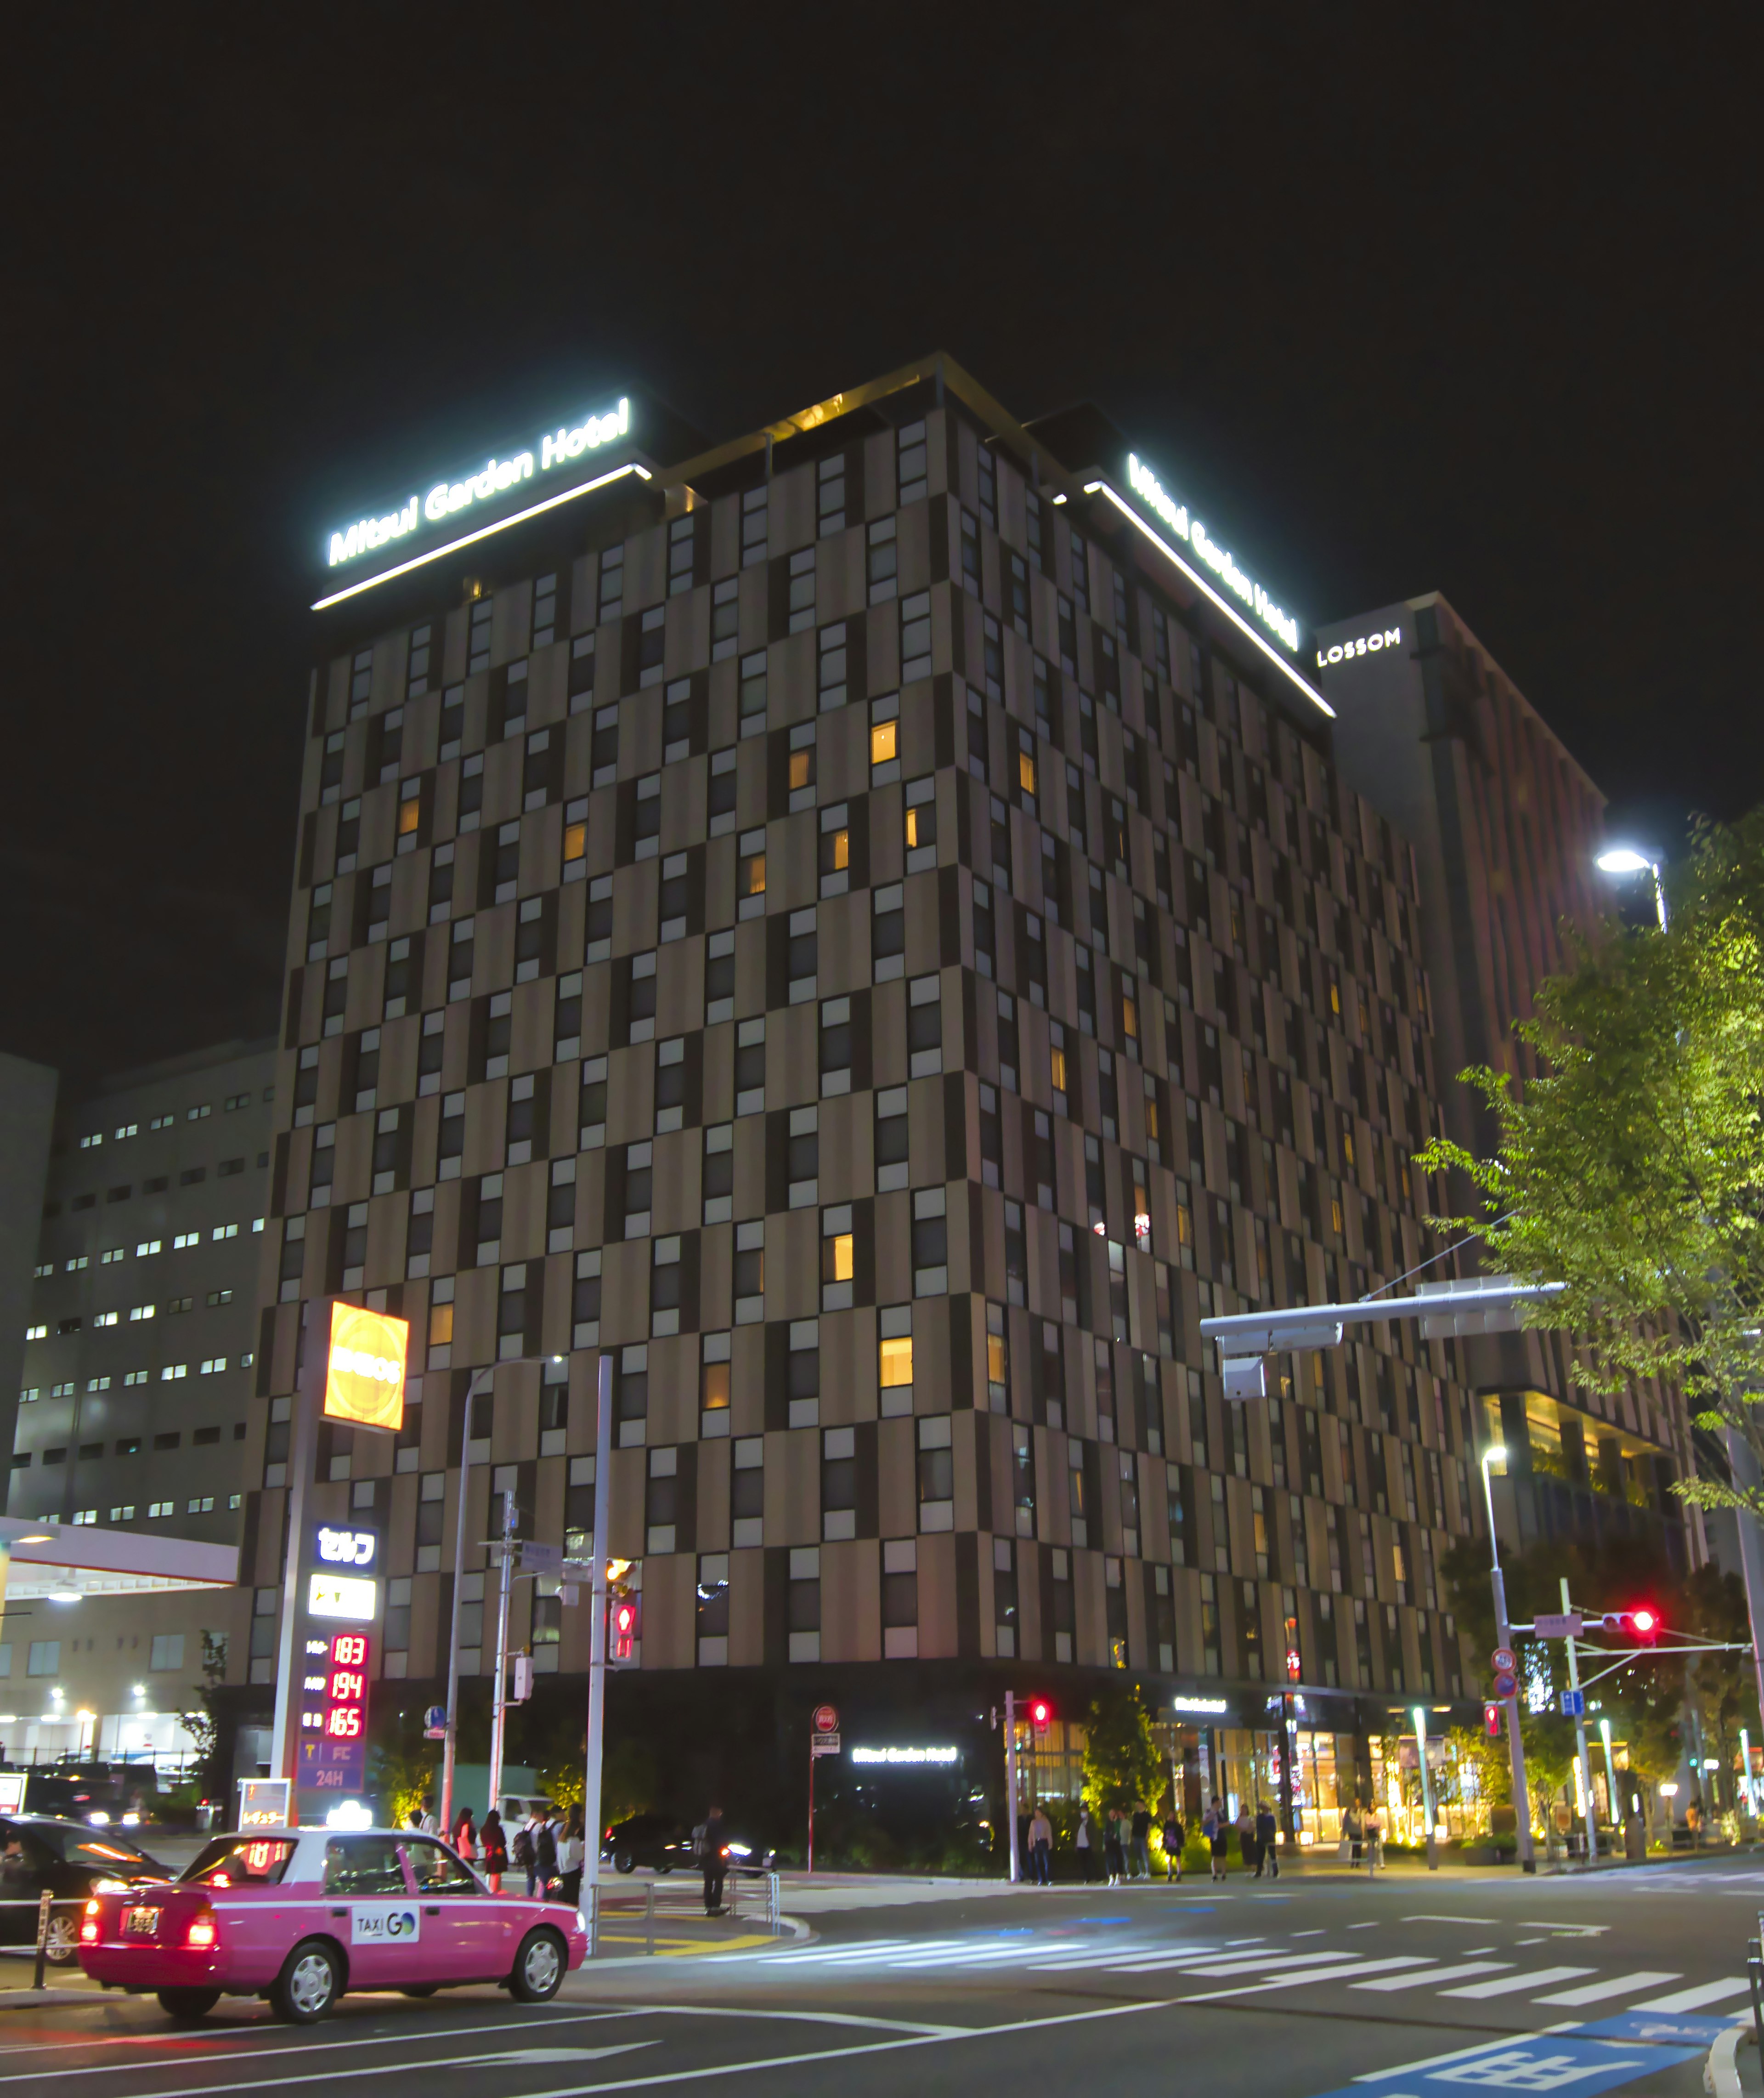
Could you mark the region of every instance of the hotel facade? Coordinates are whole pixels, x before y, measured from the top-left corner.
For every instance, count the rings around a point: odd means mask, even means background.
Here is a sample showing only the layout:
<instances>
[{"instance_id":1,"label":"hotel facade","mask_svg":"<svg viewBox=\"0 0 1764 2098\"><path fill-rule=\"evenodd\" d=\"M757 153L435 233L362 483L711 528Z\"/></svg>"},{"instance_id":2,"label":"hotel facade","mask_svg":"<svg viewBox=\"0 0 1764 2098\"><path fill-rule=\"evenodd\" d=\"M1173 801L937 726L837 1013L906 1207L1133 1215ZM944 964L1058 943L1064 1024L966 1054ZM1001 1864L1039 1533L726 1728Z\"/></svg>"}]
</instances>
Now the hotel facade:
<instances>
[{"instance_id":1,"label":"hotel facade","mask_svg":"<svg viewBox=\"0 0 1764 2098\"><path fill-rule=\"evenodd\" d=\"M1332 1352L1280 1358L1265 1402L1223 1403L1204 1315L1364 1294L1426 1259L1428 1192L1408 1160L1440 1124L1441 1083L1415 843L1344 779L1311 641L1099 418L1086 411L1025 427L941 357L717 446L631 399L435 485L382 492L384 516L324 537L309 710L246 1476L242 1618L228 1661L239 1711L270 1695L301 1302L340 1292L411 1322L410 1404L397 1437L320 1429L315 1513L380 1529L387 1582L377 1694L416 1709L444 1697L461 1456L472 1459L460 1617L467 1676L494 1670L490 1495L513 1491L524 1535L590 1548L597 1370L610 1357L616 1416L608 1552L637 1562L642 1639L614 1710L667 1710L711 1732L735 1689L793 1756L811 1705L832 1695L898 1740L935 1710L971 1717L1015 1683L1079 1717L1100 1678L1130 1670L1158 1706L1207 1714L1173 1737L1191 1784L1275 1789L1282 1694L1299 1697L1296 1805L1327 1837L1402 1706L1461 1707L1481 1683L1437 1578L1447 1546L1481 1530L1476 1408L1458 1349L1397 1323ZM517 1583L511 1642L572 1711L589 1656L588 1609ZM1071 1781L1057 1737L1040 1759L1050 1791ZM466 1407L473 1373L501 1361L491 1394Z\"/></svg>"}]
</instances>

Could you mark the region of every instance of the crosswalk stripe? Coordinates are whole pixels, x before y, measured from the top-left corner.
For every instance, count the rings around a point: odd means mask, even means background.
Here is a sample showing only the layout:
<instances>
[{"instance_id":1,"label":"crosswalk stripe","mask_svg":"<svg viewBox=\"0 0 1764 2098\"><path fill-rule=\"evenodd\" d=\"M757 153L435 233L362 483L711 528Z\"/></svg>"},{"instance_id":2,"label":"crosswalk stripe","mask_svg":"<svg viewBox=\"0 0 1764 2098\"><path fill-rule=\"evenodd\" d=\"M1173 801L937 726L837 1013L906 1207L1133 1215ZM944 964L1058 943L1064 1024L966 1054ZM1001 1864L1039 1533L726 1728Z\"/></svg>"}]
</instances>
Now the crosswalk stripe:
<instances>
[{"instance_id":1,"label":"crosswalk stripe","mask_svg":"<svg viewBox=\"0 0 1764 2098\"><path fill-rule=\"evenodd\" d=\"M1423 1973L1410 1973L1372 1980L1349 1983L1352 1987L1383 1992L1392 1992L1442 1983L1510 1969L1512 1963L1499 1961L1475 1961L1430 1969Z\"/></svg>"},{"instance_id":2,"label":"crosswalk stripe","mask_svg":"<svg viewBox=\"0 0 1764 2098\"><path fill-rule=\"evenodd\" d=\"M1630 2006L1633 2010L1663 2012L1691 2012L1749 1991L1749 1984L1744 1979L1733 1979L1700 1985Z\"/></svg>"},{"instance_id":3,"label":"crosswalk stripe","mask_svg":"<svg viewBox=\"0 0 1764 2098\"><path fill-rule=\"evenodd\" d=\"M1536 1998L1539 2004L1573 2008L1682 1978L1678 1973L1670 1970L1639 1970L1629 1974L1606 1979Z\"/></svg>"},{"instance_id":4,"label":"crosswalk stripe","mask_svg":"<svg viewBox=\"0 0 1764 2098\"><path fill-rule=\"evenodd\" d=\"M1341 1965L1346 1960L1357 1960L1360 1955L1331 1951L1304 1954L1271 1953L1248 1956L1187 1958L1178 1956L1136 1961L1128 1969L1126 1963L1108 1962L1112 1971L1149 1971L1156 1967L1178 1966L1199 1977L1218 1977L1277 1968L1284 1971L1300 1970L1319 1965Z\"/></svg>"},{"instance_id":5,"label":"crosswalk stripe","mask_svg":"<svg viewBox=\"0 0 1764 2098\"><path fill-rule=\"evenodd\" d=\"M1596 1970L1583 1966L1557 1966L1454 1988L1441 1992L1447 1996L1478 2000L1516 1993L1589 1974Z\"/></svg>"},{"instance_id":6,"label":"crosswalk stripe","mask_svg":"<svg viewBox=\"0 0 1764 2098\"><path fill-rule=\"evenodd\" d=\"M1428 1964L1424 1955L1406 1955L1344 1964L1260 1980L1249 1979L1217 1990L1203 1992L1177 1999L1185 2003L1195 2003L1251 1992L1265 1992L1340 1980L1353 1983L1361 1975Z\"/></svg>"}]
</instances>

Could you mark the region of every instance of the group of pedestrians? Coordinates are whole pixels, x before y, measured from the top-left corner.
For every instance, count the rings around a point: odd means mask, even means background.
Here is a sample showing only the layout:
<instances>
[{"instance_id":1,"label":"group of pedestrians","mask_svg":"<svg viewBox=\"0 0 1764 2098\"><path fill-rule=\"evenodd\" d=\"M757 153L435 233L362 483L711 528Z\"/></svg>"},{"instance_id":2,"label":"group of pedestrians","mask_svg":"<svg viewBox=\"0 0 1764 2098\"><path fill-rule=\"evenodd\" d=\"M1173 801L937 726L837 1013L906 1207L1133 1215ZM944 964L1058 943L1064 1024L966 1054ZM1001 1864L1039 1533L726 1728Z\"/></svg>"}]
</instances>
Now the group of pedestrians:
<instances>
[{"instance_id":1,"label":"group of pedestrians","mask_svg":"<svg viewBox=\"0 0 1764 2098\"><path fill-rule=\"evenodd\" d=\"M460 1810L450 1835L457 1854L481 1872L492 1893L501 1893L504 1876L513 1872L524 1876L526 1895L579 1905L586 1851L582 1807L574 1805L563 1818L550 1802L539 1802L511 1837L496 1808L490 1809L479 1828L469 1807ZM410 1825L434 1832L435 1823L427 1800L423 1812L412 1811Z\"/></svg>"},{"instance_id":2,"label":"group of pedestrians","mask_svg":"<svg viewBox=\"0 0 1764 2098\"><path fill-rule=\"evenodd\" d=\"M1253 1808L1246 1797L1234 1823L1218 1795L1213 1795L1201 1821L1201 1832L1209 1848L1211 1879L1220 1881L1227 1876L1230 1841L1235 1829L1244 1870L1256 1878L1279 1876L1277 1821L1268 1802L1258 1799Z\"/></svg>"},{"instance_id":3,"label":"group of pedestrians","mask_svg":"<svg viewBox=\"0 0 1764 2098\"><path fill-rule=\"evenodd\" d=\"M1152 1878L1149 1845L1153 1815L1143 1802L1129 1809L1110 1807L1100 1829L1087 1806L1080 1806L1073 1845L1082 1878L1088 1885L1105 1876L1109 1886L1119 1885L1123 1881ZM1053 1828L1045 1810L1038 1805L1019 1836L1027 1881L1029 1885L1051 1886ZM1186 1834L1180 1817L1171 1812L1161 1828L1169 1878L1181 1879L1180 1853Z\"/></svg>"}]
</instances>

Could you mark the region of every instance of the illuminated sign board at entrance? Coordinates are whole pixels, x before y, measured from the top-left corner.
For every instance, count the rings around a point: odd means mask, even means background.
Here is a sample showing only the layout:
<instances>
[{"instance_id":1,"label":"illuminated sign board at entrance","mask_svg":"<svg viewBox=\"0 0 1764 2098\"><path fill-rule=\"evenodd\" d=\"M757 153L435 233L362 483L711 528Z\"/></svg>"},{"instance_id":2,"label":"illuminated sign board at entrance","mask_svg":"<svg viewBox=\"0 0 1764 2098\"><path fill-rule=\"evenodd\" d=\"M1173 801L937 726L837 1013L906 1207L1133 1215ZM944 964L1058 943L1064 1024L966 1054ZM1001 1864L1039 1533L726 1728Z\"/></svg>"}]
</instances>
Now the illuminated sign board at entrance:
<instances>
[{"instance_id":1,"label":"illuminated sign board at entrance","mask_svg":"<svg viewBox=\"0 0 1764 2098\"><path fill-rule=\"evenodd\" d=\"M1209 570L1290 650L1296 652L1300 645L1300 630L1297 620L1274 601L1263 587L1240 568L1231 553L1209 534L1201 521L1167 494L1153 472L1134 454L1129 454L1128 470L1130 488L1176 537L1186 542Z\"/></svg>"},{"instance_id":2,"label":"illuminated sign board at entrance","mask_svg":"<svg viewBox=\"0 0 1764 2098\"><path fill-rule=\"evenodd\" d=\"M621 397L615 406L573 427L567 424L538 439L538 464L533 450L524 449L506 458L490 457L484 465L456 480L439 480L421 497L415 494L384 516L363 518L327 536L327 565L335 568L417 530L421 522L439 522L564 464L630 433L630 400Z\"/></svg>"}]
</instances>

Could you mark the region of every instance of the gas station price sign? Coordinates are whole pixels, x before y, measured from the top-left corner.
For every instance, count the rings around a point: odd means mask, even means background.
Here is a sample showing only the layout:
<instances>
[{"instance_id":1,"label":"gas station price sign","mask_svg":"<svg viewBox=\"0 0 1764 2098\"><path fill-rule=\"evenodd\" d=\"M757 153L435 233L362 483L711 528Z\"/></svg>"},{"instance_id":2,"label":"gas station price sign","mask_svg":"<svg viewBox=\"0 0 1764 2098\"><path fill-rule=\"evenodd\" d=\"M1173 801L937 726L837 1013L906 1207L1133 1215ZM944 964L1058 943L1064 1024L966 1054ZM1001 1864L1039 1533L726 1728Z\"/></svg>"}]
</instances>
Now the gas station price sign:
<instances>
[{"instance_id":1,"label":"gas station price sign","mask_svg":"<svg viewBox=\"0 0 1764 2098\"><path fill-rule=\"evenodd\" d=\"M377 1569L380 1539L375 1530L320 1525L313 1532L311 1559L317 1565L309 1576L299 1645L300 1696L297 1783L301 1790L336 1796L358 1795L366 1790L366 1758L374 1631L380 1608L380 1582L368 1569ZM353 1569L347 1575L331 1570L341 1565Z\"/></svg>"},{"instance_id":2,"label":"gas station price sign","mask_svg":"<svg viewBox=\"0 0 1764 2098\"><path fill-rule=\"evenodd\" d=\"M302 1687L300 1784L316 1790L356 1793L364 1789L371 1638L366 1630L308 1637L306 1640Z\"/></svg>"}]
</instances>

